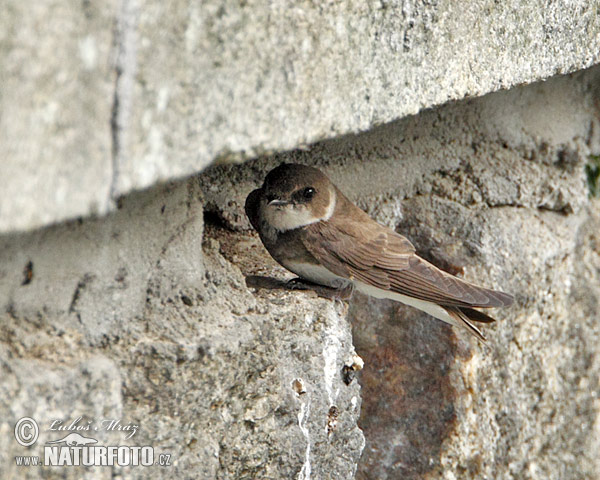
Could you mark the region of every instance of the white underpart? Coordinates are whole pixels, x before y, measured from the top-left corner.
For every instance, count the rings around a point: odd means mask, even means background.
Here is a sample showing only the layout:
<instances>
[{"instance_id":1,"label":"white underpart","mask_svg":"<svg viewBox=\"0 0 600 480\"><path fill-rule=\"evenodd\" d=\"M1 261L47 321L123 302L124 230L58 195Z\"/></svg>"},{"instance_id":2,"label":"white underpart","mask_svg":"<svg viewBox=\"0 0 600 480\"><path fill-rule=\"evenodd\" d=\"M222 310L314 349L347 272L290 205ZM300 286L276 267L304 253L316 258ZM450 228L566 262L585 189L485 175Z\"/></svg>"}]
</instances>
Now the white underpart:
<instances>
[{"instance_id":1,"label":"white underpart","mask_svg":"<svg viewBox=\"0 0 600 480\"><path fill-rule=\"evenodd\" d=\"M443 307L433 302L421 300L411 297L372 286L359 281L354 281L355 288L365 294L378 298L384 298L394 300L413 307L425 312L434 317L452 325L459 326L457 322L453 319Z\"/></svg>"},{"instance_id":2,"label":"white underpart","mask_svg":"<svg viewBox=\"0 0 600 480\"><path fill-rule=\"evenodd\" d=\"M351 281L333 273L321 265L317 265L304 263L289 263L284 266L289 270L301 277L314 283L335 288L341 288L349 283Z\"/></svg>"},{"instance_id":3,"label":"white underpart","mask_svg":"<svg viewBox=\"0 0 600 480\"><path fill-rule=\"evenodd\" d=\"M357 280L351 281L357 290L363 293L376 298L384 298L394 300L413 307L425 312L434 317L452 325L459 325L448 313L444 308L433 302L421 300L412 297L382 289L372 286ZM336 288L340 288L347 284L350 280L335 274L322 266L302 263L293 263L285 266L290 270L303 278L318 284L324 285Z\"/></svg>"}]
</instances>

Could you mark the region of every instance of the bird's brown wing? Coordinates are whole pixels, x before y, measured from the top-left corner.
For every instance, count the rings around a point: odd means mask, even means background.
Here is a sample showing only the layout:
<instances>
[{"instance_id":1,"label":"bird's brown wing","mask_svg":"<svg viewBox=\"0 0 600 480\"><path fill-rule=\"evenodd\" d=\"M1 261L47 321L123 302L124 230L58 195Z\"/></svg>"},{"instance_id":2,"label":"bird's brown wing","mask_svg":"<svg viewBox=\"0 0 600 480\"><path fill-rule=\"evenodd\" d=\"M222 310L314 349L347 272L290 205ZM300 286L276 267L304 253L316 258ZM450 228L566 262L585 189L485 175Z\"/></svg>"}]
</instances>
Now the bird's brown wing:
<instances>
[{"instance_id":1,"label":"bird's brown wing","mask_svg":"<svg viewBox=\"0 0 600 480\"><path fill-rule=\"evenodd\" d=\"M308 251L327 268L334 273L341 276L354 279L375 287L445 306L466 307L498 307L510 305L513 297L504 293L475 286L445 272L417 256L411 243L404 237L372 221L368 222L362 221L356 222L318 222L305 227L303 233L303 242Z\"/></svg>"}]
</instances>

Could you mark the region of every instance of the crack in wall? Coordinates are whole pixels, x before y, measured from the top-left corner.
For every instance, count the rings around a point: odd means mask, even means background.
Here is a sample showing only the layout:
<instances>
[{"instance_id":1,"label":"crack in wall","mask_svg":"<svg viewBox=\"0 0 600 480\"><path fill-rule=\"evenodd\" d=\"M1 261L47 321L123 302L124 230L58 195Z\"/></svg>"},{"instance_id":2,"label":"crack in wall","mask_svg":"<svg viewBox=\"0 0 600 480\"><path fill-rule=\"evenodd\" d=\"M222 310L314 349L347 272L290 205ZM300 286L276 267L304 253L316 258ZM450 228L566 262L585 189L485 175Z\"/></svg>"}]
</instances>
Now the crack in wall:
<instances>
[{"instance_id":1,"label":"crack in wall","mask_svg":"<svg viewBox=\"0 0 600 480\"><path fill-rule=\"evenodd\" d=\"M131 112L133 90L137 59L137 37L136 30L138 17L137 0L123 0L117 20L114 44L114 48L116 52L115 65L115 84L110 124L111 128L111 149L112 171L109 192L109 203L114 202L121 193L127 190L127 186L123 184L123 168L127 141L126 134Z\"/></svg>"},{"instance_id":2,"label":"crack in wall","mask_svg":"<svg viewBox=\"0 0 600 480\"><path fill-rule=\"evenodd\" d=\"M311 444L310 432L307 424L310 413L310 408L311 404L310 397L307 401L302 403L300 411L297 416L298 418L298 424L301 431L307 442L305 453L305 459L301 469L298 475L298 480L310 480L311 478L312 469L310 460Z\"/></svg>"}]
</instances>

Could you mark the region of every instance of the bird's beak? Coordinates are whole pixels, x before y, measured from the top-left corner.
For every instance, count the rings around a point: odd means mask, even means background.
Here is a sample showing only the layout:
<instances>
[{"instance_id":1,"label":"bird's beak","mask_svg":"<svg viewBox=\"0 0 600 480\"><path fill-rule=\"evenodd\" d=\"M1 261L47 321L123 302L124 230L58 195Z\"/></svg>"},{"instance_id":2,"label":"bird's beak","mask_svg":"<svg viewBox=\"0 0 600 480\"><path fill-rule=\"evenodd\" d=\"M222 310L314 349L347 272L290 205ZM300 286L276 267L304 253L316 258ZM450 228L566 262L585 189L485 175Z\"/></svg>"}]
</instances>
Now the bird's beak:
<instances>
[{"instance_id":1,"label":"bird's beak","mask_svg":"<svg viewBox=\"0 0 600 480\"><path fill-rule=\"evenodd\" d=\"M267 204L270 206L283 206L289 204L289 202L287 201L276 199L272 200Z\"/></svg>"}]
</instances>

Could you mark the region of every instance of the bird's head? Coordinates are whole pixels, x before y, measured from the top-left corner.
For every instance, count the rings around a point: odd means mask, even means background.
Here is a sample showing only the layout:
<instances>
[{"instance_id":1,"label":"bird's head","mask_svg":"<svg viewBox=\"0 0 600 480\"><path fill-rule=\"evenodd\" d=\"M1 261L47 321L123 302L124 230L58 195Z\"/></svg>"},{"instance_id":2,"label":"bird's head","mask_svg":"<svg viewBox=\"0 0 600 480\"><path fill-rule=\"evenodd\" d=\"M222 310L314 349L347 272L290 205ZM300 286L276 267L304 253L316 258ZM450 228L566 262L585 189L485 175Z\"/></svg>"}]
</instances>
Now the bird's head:
<instances>
[{"instance_id":1,"label":"bird's head","mask_svg":"<svg viewBox=\"0 0 600 480\"><path fill-rule=\"evenodd\" d=\"M327 221L331 216L335 208L336 198L336 191L330 180L319 169L299 164L282 164L269 172L262 187L262 207L265 220L273 227L281 231L296 229L320 221Z\"/></svg>"}]
</instances>

